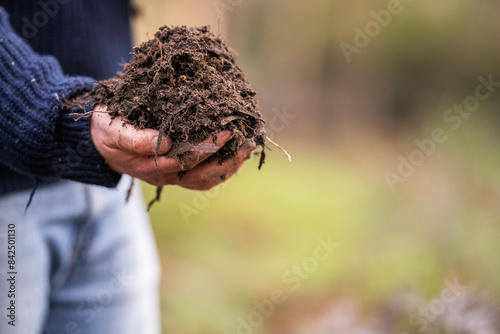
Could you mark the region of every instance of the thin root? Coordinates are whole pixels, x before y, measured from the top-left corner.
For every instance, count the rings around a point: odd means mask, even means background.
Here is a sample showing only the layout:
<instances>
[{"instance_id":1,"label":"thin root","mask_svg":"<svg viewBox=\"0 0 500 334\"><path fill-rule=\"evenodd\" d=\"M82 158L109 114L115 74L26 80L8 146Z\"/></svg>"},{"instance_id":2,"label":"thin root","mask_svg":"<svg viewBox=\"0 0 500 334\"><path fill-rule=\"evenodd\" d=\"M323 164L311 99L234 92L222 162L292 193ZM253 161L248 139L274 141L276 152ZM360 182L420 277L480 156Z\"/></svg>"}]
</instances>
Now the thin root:
<instances>
[{"instance_id":1,"label":"thin root","mask_svg":"<svg viewBox=\"0 0 500 334\"><path fill-rule=\"evenodd\" d=\"M127 204L129 200L132 193L132 191L134 187L135 182L135 178L132 178L131 181L130 185L128 189L125 201Z\"/></svg>"},{"instance_id":2,"label":"thin root","mask_svg":"<svg viewBox=\"0 0 500 334\"><path fill-rule=\"evenodd\" d=\"M93 111L85 111L87 112L79 113L71 113L68 115L73 116L77 116L76 119L76 121L78 121L83 118L90 117L90 115L91 115Z\"/></svg>"},{"instance_id":3,"label":"thin root","mask_svg":"<svg viewBox=\"0 0 500 334\"><path fill-rule=\"evenodd\" d=\"M279 149L283 151L286 155L287 156L290 163L292 163L292 159L290 154L282 147L278 144L276 143L268 137L266 135L266 139L268 140L275 146Z\"/></svg>"},{"instance_id":4,"label":"thin root","mask_svg":"<svg viewBox=\"0 0 500 334\"><path fill-rule=\"evenodd\" d=\"M149 212L153 204L160 201L160 198L163 187L162 186L158 186L156 190L156 197L152 200L149 202L147 210Z\"/></svg>"}]
</instances>

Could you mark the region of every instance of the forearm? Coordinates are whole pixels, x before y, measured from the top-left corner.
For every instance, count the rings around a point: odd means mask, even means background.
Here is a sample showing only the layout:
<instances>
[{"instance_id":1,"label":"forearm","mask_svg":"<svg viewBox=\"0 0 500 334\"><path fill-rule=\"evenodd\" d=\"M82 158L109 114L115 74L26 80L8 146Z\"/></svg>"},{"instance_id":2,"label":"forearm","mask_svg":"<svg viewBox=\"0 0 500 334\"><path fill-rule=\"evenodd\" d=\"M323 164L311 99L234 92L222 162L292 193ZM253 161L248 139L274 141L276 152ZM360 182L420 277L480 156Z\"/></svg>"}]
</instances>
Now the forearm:
<instances>
[{"instance_id":1,"label":"forearm","mask_svg":"<svg viewBox=\"0 0 500 334\"><path fill-rule=\"evenodd\" d=\"M90 135L89 118L81 115L90 109L76 108L63 108L63 101L93 88L92 78L65 76L55 58L47 56L39 56L13 32L8 22L6 13L0 8L0 130L1 164L21 174L40 179L66 178L82 182L102 185L111 187L116 185L119 175L110 169L94 147Z\"/></svg>"}]
</instances>

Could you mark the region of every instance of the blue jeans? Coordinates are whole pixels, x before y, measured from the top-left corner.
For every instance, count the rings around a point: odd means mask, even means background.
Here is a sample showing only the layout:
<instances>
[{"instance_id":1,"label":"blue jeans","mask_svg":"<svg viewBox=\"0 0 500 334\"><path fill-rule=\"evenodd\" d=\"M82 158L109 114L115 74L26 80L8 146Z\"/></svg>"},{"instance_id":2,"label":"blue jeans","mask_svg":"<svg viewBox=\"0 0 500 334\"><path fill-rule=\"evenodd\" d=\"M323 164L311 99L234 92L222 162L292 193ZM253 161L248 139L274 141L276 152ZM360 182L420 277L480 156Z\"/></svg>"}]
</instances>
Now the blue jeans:
<instances>
[{"instance_id":1,"label":"blue jeans","mask_svg":"<svg viewBox=\"0 0 500 334\"><path fill-rule=\"evenodd\" d=\"M124 176L117 189L108 189L66 181L38 189L25 215L24 211L30 192L19 192L0 197L0 333L27 334L140 334L156 334L160 332L158 283L160 270L157 253L147 214L143 202L140 188L136 186L128 203L124 201L131 179Z\"/></svg>"}]
</instances>

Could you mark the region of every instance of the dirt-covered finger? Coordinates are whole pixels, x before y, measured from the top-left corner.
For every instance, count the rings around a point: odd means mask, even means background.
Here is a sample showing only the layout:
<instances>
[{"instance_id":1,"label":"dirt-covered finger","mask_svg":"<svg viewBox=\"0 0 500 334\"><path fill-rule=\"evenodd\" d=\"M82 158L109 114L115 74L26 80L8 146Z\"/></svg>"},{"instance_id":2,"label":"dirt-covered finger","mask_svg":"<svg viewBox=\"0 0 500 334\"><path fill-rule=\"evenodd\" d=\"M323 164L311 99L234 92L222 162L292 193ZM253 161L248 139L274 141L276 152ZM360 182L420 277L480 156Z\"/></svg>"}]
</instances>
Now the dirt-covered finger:
<instances>
[{"instance_id":1,"label":"dirt-covered finger","mask_svg":"<svg viewBox=\"0 0 500 334\"><path fill-rule=\"evenodd\" d=\"M190 189L204 190L208 185L220 181L220 176L227 172L221 169L219 164L217 160L211 160L200 164L194 168L190 170L181 178L178 177L176 183L177 184L183 187Z\"/></svg>"},{"instance_id":2,"label":"dirt-covered finger","mask_svg":"<svg viewBox=\"0 0 500 334\"><path fill-rule=\"evenodd\" d=\"M155 155L158 145L158 138L159 132L155 130L149 129L136 130L131 126L126 126L119 129L118 144L119 148L128 152L131 153L148 156ZM164 135L163 137L157 154L165 154L171 149L171 142Z\"/></svg>"},{"instance_id":3,"label":"dirt-covered finger","mask_svg":"<svg viewBox=\"0 0 500 334\"><path fill-rule=\"evenodd\" d=\"M245 160L250 158L253 152L256 148L257 147L256 143L252 140L250 141L248 141L240 147L237 154L239 158Z\"/></svg>"},{"instance_id":4,"label":"dirt-covered finger","mask_svg":"<svg viewBox=\"0 0 500 334\"><path fill-rule=\"evenodd\" d=\"M179 162L179 171L185 171L190 170L208 158L215 153L231 139L233 135L230 131L223 131L217 134L216 142L213 141L212 136L205 138L201 143L197 145L202 147L205 145L208 147L213 147L213 149L209 149L197 151L190 152L185 155Z\"/></svg>"},{"instance_id":5,"label":"dirt-covered finger","mask_svg":"<svg viewBox=\"0 0 500 334\"><path fill-rule=\"evenodd\" d=\"M191 170L178 181L177 184L190 189L207 190L218 184L222 183L236 173L244 162L235 159L229 162L226 162L222 165L216 160L203 163Z\"/></svg>"},{"instance_id":6,"label":"dirt-covered finger","mask_svg":"<svg viewBox=\"0 0 500 334\"><path fill-rule=\"evenodd\" d=\"M159 154L165 154L171 149L171 142L163 135L160 147L158 148L158 141L159 131L150 129L145 129L137 130L131 125L127 125L121 117L112 118L108 112L106 107L97 106L92 114L91 125L93 129L98 129L102 138L107 146L123 150L127 152L139 155L155 155L157 148Z\"/></svg>"},{"instance_id":7,"label":"dirt-covered finger","mask_svg":"<svg viewBox=\"0 0 500 334\"><path fill-rule=\"evenodd\" d=\"M203 163L190 170L182 179L185 185L194 185L215 183L219 183L225 180L238 171L244 163L251 155L256 146L254 142L249 142L239 149L236 156L220 164L218 159L214 159Z\"/></svg>"}]
</instances>

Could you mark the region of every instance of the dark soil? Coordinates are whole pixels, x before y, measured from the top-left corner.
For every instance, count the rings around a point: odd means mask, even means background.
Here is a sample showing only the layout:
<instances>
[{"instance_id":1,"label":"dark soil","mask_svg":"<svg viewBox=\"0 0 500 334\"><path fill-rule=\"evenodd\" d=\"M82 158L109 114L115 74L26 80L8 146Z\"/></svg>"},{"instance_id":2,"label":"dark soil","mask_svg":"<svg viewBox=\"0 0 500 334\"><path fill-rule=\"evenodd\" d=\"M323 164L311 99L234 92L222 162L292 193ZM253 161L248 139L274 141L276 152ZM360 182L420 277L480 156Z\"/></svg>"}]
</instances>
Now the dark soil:
<instances>
[{"instance_id":1,"label":"dark soil","mask_svg":"<svg viewBox=\"0 0 500 334\"><path fill-rule=\"evenodd\" d=\"M203 145L196 147L202 140L210 136L215 140L215 135L222 130L230 130L234 137L210 158L218 158L220 163L236 155L238 149L248 141L252 140L262 148L259 169L265 161L264 142L266 137L256 95L245 78L241 70L235 63L235 58L224 41L210 31L209 27L193 28L164 26L157 31L154 38L134 48L134 59L114 78L99 82L91 94L97 104L106 105L112 116L122 117L130 124L139 129L149 128L159 130L161 136L167 136L173 143L172 149L167 155L176 157L181 165L186 152L203 149Z\"/></svg>"}]
</instances>

